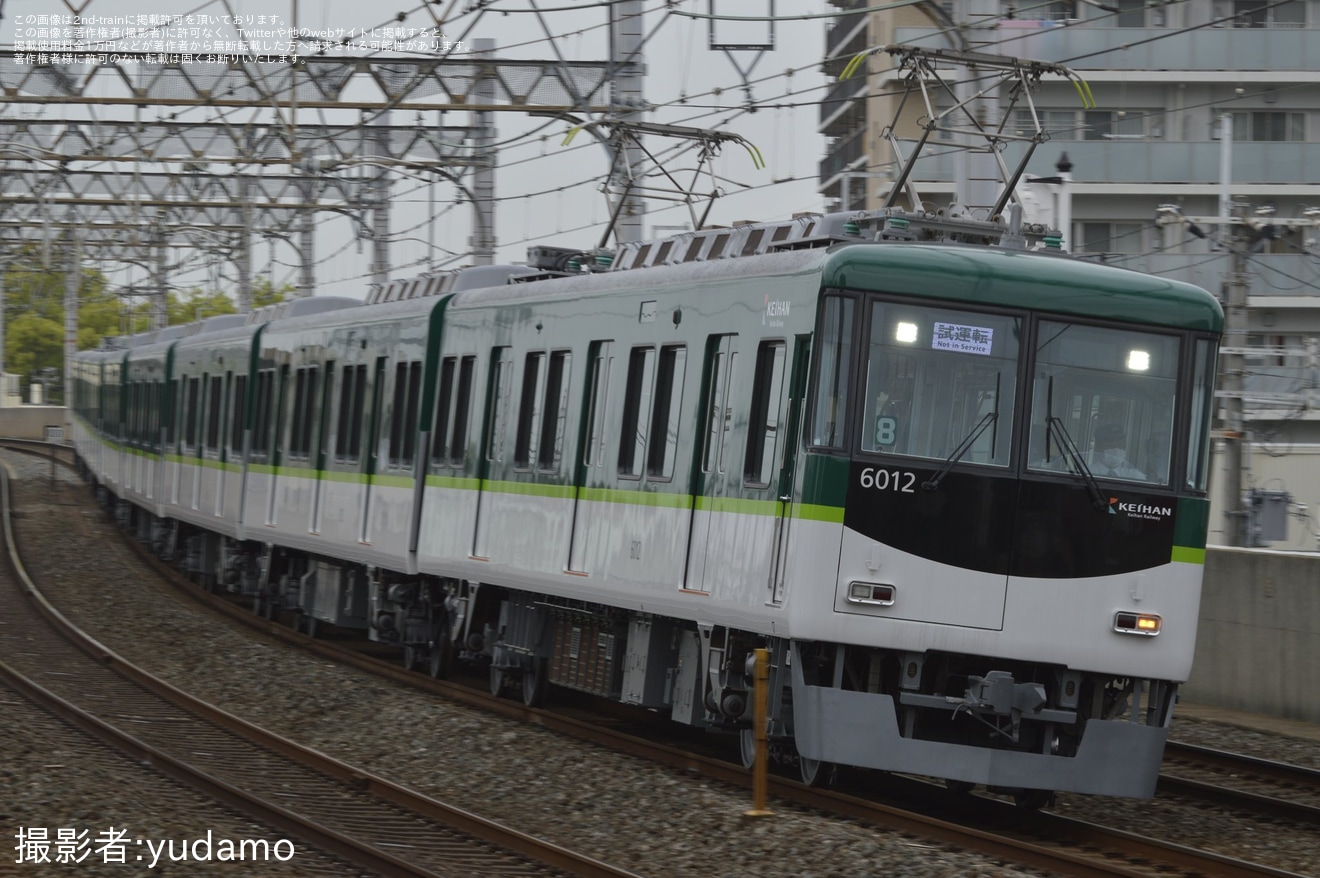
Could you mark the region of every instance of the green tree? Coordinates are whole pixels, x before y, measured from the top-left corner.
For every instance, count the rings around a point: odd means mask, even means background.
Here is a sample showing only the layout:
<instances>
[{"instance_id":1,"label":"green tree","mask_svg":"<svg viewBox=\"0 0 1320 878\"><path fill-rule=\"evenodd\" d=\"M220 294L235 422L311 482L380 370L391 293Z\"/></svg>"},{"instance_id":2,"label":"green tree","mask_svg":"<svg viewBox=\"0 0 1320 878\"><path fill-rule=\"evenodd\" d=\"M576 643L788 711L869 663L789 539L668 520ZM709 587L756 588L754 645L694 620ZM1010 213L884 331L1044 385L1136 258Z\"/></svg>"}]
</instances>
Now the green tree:
<instances>
[{"instance_id":1,"label":"green tree","mask_svg":"<svg viewBox=\"0 0 1320 878\"><path fill-rule=\"evenodd\" d=\"M5 355L7 370L23 377L25 383L30 376L42 369L51 367L63 370L63 324L31 311L6 320L6 336Z\"/></svg>"},{"instance_id":2,"label":"green tree","mask_svg":"<svg viewBox=\"0 0 1320 878\"><path fill-rule=\"evenodd\" d=\"M296 291L296 287L291 284L285 284L277 288L272 283L268 277L259 277L252 283L252 308L255 309L280 302L292 298Z\"/></svg>"},{"instance_id":3,"label":"green tree","mask_svg":"<svg viewBox=\"0 0 1320 878\"><path fill-rule=\"evenodd\" d=\"M47 262L47 254L37 247L29 247L15 253L3 270L3 305L5 321L4 370L20 375L25 386L34 373L52 368L62 374L64 363L64 299L66 291L66 272L55 257ZM79 304L79 343L81 347L95 346L102 333L115 323L107 317L117 310L117 299L108 289L107 280L100 272L83 268L80 273L77 293ZM89 332L82 332L84 313Z\"/></svg>"},{"instance_id":4,"label":"green tree","mask_svg":"<svg viewBox=\"0 0 1320 878\"><path fill-rule=\"evenodd\" d=\"M57 252L31 246L14 254L3 270L4 351L0 369L20 375L24 388L33 375L45 369L63 370L64 301L66 292L66 273ZM149 331L154 305L148 298L123 299L100 271L83 267L79 277L77 345L80 350L97 347L104 338ZM166 306L167 323L171 325L236 312L235 298L225 292L195 287L182 293L169 291ZM288 299L296 290L290 283L276 288L266 276L255 279L252 286L253 309Z\"/></svg>"}]
</instances>

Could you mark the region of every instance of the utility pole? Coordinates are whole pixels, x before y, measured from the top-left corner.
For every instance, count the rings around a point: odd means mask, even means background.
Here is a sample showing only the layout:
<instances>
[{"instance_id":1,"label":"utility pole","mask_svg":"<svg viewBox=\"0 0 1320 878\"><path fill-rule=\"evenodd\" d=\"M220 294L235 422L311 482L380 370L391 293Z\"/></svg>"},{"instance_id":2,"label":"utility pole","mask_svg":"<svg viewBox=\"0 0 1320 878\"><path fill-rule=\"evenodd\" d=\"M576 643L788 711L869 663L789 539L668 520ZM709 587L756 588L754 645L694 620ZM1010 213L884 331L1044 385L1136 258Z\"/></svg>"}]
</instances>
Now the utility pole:
<instances>
[{"instance_id":1,"label":"utility pole","mask_svg":"<svg viewBox=\"0 0 1320 878\"><path fill-rule=\"evenodd\" d=\"M1220 298L1225 312L1225 333L1219 352L1219 368L1216 396L1222 403L1222 416L1213 435L1224 443L1224 498L1227 522L1224 532L1228 546L1248 546L1251 542L1248 533L1249 513L1243 506L1244 445L1249 438L1244 415L1246 391L1245 385L1248 327L1248 291L1247 256L1288 230L1314 229L1320 226L1320 211L1308 211L1304 218L1277 218L1268 210L1257 210L1255 216L1246 216L1246 205L1234 204L1232 216L1187 217L1175 204L1165 204L1157 208L1157 226L1183 225L1196 238L1216 241L1229 252L1229 269L1225 274ZM1219 227L1222 231L1212 236L1206 227Z\"/></svg>"},{"instance_id":2,"label":"utility pole","mask_svg":"<svg viewBox=\"0 0 1320 878\"><path fill-rule=\"evenodd\" d=\"M315 211L311 209L304 211L298 221L299 229L298 235L299 241L297 251L300 262L296 296L300 298L313 296L315 292L314 258L315 252ZM298 183L304 203L311 204L315 197L314 181L309 177ZM304 172L311 174L310 170Z\"/></svg>"},{"instance_id":3,"label":"utility pole","mask_svg":"<svg viewBox=\"0 0 1320 878\"><path fill-rule=\"evenodd\" d=\"M494 226L495 218L495 171L498 155L495 145L497 137L493 113L487 110L474 112L473 126L474 153L478 161L473 171L474 225L471 248L474 265L490 265L494 263L496 243ZM489 106L495 102L495 81L489 68L483 62L494 58L495 40L490 38L473 39L473 52L478 58L478 68L481 72L474 89L478 103Z\"/></svg>"},{"instance_id":4,"label":"utility pole","mask_svg":"<svg viewBox=\"0 0 1320 878\"><path fill-rule=\"evenodd\" d=\"M1245 358L1241 352L1247 341L1247 294L1246 255L1248 238L1245 234L1244 218L1237 214L1228 228L1228 245L1231 256L1230 271L1224 276L1225 337L1220 364L1220 386L1224 396L1224 420L1220 434L1225 444L1225 496L1228 545L1241 547L1249 544L1246 534L1248 515L1242 504L1243 444L1245 440L1243 412L1244 372Z\"/></svg>"},{"instance_id":5,"label":"utility pole","mask_svg":"<svg viewBox=\"0 0 1320 878\"><path fill-rule=\"evenodd\" d=\"M612 76L610 97L611 111L617 120L626 122L641 121L644 106L642 94L644 75L642 48L642 20L643 6L641 0L621 0L609 6L611 41L611 63L616 65ZM611 187L619 191L622 202L615 228L616 240L620 243L640 241L642 237L645 202L634 190L643 182L633 176L640 174L645 157L640 145L630 139L613 159Z\"/></svg>"},{"instance_id":6,"label":"utility pole","mask_svg":"<svg viewBox=\"0 0 1320 878\"><path fill-rule=\"evenodd\" d=\"M390 265L390 200L389 196L390 178L388 169L382 166L375 169L375 175L371 182L372 228L372 283L382 285L389 283ZM374 150L377 155L386 157L390 154L388 122L389 112L385 111L379 114L369 128L369 150Z\"/></svg>"},{"instance_id":7,"label":"utility pole","mask_svg":"<svg viewBox=\"0 0 1320 878\"><path fill-rule=\"evenodd\" d=\"M157 330L165 328L168 324L167 242L164 233L160 232L155 240L156 260L156 290L152 300L150 329Z\"/></svg>"},{"instance_id":8,"label":"utility pole","mask_svg":"<svg viewBox=\"0 0 1320 878\"><path fill-rule=\"evenodd\" d=\"M78 305L78 294L81 276L82 240L80 231L75 227L69 230L69 244L64 305L65 313L65 342L63 375L61 380L64 390L65 405L69 403L69 379L72 360L77 351ZM50 403L49 398L45 398L46 405Z\"/></svg>"}]
</instances>

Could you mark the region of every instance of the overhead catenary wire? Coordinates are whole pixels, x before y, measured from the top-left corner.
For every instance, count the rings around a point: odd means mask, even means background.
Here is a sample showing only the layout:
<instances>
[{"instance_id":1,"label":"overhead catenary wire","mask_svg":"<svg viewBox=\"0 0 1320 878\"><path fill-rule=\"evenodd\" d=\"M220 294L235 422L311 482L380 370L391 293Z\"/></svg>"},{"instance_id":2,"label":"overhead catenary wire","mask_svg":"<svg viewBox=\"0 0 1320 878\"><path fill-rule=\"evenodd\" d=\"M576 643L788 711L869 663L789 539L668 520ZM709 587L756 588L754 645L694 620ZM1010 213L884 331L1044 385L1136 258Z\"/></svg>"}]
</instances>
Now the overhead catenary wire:
<instances>
[{"instance_id":1,"label":"overhead catenary wire","mask_svg":"<svg viewBox=\"0 0 1320 878\"><path fill-rule=\"evenodd\" d=\"M752 108L759 110L772 109L781 114L793 107L812 106L812 101L793 102L784 100L788 96L807 96L818 93L829 86L825 84L794 90L773 98L760 97L750 102L749 107L740 109L730 107L708 106L693 103L694 98L700 99L703 95L688 95L684 101L675 96L671 99L652 103L657 110L669 110L685 103L689 109L704 109L710 112L686 117L690 122L713 118L718 120L714 124L724 128L731 125ZM502 167L512 167L526 162L537 161L537 157L515 158L516 154L526 148L532 148L539 145L536 133L525 132L502 139L496 149ZM514 12L499 4L482 4L464 9L461 13L445 20L445 24L465 19L465 24L479 21L483 15ZM566 184L519 196L524 197L536 197L561 192L568 186L588 186L598 181L598 176L585 176L570 184ZM585 30L601 29L606 25L596 25L588 27L575 27L560 34L527 41L517 45L530 45L549 41L567 34L580 34ZM541 7L538 12L547 13L615 5L610 1L582 6ZM757 86L784 77L784 73L776 72L750 81ZM669 14L695 21L703 17L682 9L668 10ZM811 17L828 18L855 14L860 10L842 10ZM732 90L736 84L725 87L715 86L702 94L715 96L725 90ZM1158 37L1167 38L1194 28L1180 28ZM547 122L536 127L535 131L542 132L555 123ZM426 4L420 4L411 11L430 10ZM657 11L670 4L655 5L649 12ZM800 19L808 16L781 16L782 19ZM511 201L513 196L503 196L497 201ZM800 72L807 69L808 64L794 69ZM756 184L751 190L764 188ZM1213 102L1218 105L1225 103L1221 100ZM522 13L529 13L534 10L526 9ZM590 149L590 144L581 148Z\"/></svg>"}]
</instances>

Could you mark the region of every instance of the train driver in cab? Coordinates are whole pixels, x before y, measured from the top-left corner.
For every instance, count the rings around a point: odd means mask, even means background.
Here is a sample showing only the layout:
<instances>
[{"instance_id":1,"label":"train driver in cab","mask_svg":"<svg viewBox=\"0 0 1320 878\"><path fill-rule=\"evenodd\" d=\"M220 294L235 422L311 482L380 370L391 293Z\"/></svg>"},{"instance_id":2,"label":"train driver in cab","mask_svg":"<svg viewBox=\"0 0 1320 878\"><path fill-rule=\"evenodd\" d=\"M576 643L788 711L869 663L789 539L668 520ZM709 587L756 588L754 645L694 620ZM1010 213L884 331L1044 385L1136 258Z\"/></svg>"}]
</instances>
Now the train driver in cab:
<instances>
[{"instance_id":1,"label":"train driver in cab","mask_svg":"<svg viewBox=\"0 0 1320 878\"><path fill-rule=\"evenodd\" d=\"M1124 428L1118 423L1111 422L1102 424L1095 430L1093 449L1088 457L1087 466L1095 477L1146 481L1148 476L1134 466L1127 460L1127 444Z\"/></svg>"}]
</instances>

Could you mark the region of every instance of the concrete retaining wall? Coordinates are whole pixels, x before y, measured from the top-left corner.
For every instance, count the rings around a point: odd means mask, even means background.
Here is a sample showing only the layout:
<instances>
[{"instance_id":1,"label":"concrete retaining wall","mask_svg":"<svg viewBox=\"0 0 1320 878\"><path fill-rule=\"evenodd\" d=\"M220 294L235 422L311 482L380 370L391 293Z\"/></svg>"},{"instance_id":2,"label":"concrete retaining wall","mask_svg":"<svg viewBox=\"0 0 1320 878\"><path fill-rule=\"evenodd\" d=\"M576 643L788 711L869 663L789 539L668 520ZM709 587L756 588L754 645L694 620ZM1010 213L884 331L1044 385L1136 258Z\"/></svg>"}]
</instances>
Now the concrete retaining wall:
<instances>
[{"instance_id":1,"label":"concrete retaining wall","mask_svg":"<svg viewBox=\"0 0 1320 878\"><path fill-rule=\"evenodd\" d=\"M65 437L69 435L65 408L58 406L41 406L23 405L14 407L0 407L0 437L31 439L45 439L45 426L57 426L65 428Z\"/></svg>"},{"instance_id":2,"label":"concrete retaining wall","mask_svg":"<svg viewBox=\"0 0 1320 878\"><path fill-rule=\"evenodd\" d=\"M1259 549L1212 548L1207 552L1204 587L1195 659L1191 678L1181 691L1190 701L1245 711L1320 722L1320 555Z\"/></svg>"}]
</instances>

